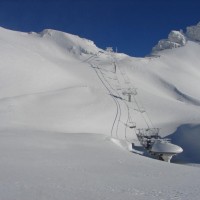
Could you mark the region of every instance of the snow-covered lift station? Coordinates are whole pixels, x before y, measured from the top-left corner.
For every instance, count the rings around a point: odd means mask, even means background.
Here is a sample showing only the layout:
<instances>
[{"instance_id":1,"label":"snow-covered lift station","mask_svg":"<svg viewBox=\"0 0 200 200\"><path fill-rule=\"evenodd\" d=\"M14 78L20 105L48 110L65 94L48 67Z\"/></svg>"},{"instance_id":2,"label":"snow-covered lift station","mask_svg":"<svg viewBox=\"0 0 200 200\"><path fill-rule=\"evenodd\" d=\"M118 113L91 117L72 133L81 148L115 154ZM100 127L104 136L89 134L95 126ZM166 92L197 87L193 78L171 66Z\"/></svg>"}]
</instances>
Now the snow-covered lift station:
<instances>
[{"instance_id":1,"label":"snow-covered lift station","mask_svg":"<svg viewBox=\"0 0 200 200\"><path fill-rule=\"evenodd\" d=\"M176 145L171 143L169 139L161 138L159 135L159 128L155 128L150 118L145 110L139 101L136 97L138 93L137 89L133 86L131 82L124 69L119 66L117 61L114 55L113 47L107 47L105 52L100 52L96 55L97 57L102 54L106 54L110 61L111 70L106 70L99 66L94 67L93 65L98 65L92 60L96 57L92 57L89 62L94 68L96 73L101 81L108 91L116 105L117 110L117 114L113 123L111 131L111 136L117 139L118 135L119 123L120 122L125 125L125 138L127 142L131 143L134 151L135 142L127 139L126 133L127 131L127 127L133 130L132 134L136 135L136 137L140 144L143 148L150 156L163 161L170 162L171 158L175 155L180 153L184 150L182 148ZM135 110L141 115L141 119L147 126L141 128L137 127L137 121L134 121L130 113L131 106L137 108L133 109ZM122 110L121 106L122 102L127 108L127 112L128 118L126 122L121 121ZM116 126L116 133L114 137L114 130ZM109 80L112 80L117 83L114 84ZM122 81L125 86L126 87L122 87Z\"/></svg>"},{"instance_id":2,"label":"snow-covered lift station","mask_svg":"<svg viewBox=\"0 0 200 200\"><path fill-rule=\"evenodd\" d=\"M147 150L149 154L158 159L161 160L168 162L170 162L171 158L175 155L180 153L184 150L182 148L178 146L171 143L169 139L165 139L160 137L159 134L159 129L157 128L154 128L150 129L137 129L137 135L139 140L143 147Z\"/></svg>"}]
</instances>

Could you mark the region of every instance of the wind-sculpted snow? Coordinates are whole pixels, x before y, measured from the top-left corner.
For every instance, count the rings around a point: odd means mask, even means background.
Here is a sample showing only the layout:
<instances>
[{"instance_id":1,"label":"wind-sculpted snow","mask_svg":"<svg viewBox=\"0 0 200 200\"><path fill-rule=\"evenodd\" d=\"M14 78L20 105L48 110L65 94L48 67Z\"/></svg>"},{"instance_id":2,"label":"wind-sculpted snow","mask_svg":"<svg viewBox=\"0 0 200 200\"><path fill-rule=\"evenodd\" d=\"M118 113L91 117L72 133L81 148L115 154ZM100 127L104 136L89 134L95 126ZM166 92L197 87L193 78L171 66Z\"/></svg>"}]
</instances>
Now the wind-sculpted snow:
<instances>
[{"instance_id":1,"label":"wind-sculpted snow","mask_svg":"<svg viewBox=\"0 0 200 200\"><path fill-rule=\"evenodd\" d=\"M186 38L182 32L178 31L171 31L169 35L168 34L168 39L164 39L160 40L156 46L154 47L152 51L154 52L162 50L167 49L177 48L185 45L186 43Z\"/></svg>"},{"instance_id":2,"label":"wind-sculpted snow","mask_svg":"<svg viewBox=\"0 0 200 200\"><path fill-rule=\"evenodd\" d=\"M189 39L196 41L200 41L200 22L195 26L191 26L187 27L187 29L186 34Z\"/></svg>"},{"instance_id":3,"label":"wind-sculpted snow","mask_svg":"<svg viewBox=\"0 0 200 200\"><path fill-rule=\"evenodd\" d=\"M182 102L193 105L198 106L200 106L200 99L196 99L180 91L177 87L172 84L169 83L162 79L159 79L161 85L163 85L163 89L165 89L165 91L169 93L171 97L172 96L175 99Z\"/></svg>"},{"instance_id":4,"label":"wind-sculpted snow","mask_svg":"<svg viewBox=\"0 0 200 200\"><path fill-rule=\"evenodd\" d=\"M97 53L100 49L98 49L95 45L93 41L81 38L78 36L77 36L62 32L49 29L47 29L43 31L38 35L41 35L41 37L52 40L58 45L64 49L65 49L73 54L77 55L86 54L93 54Z\"/></svg>"},{"instance_id":5,"label":"wind-sculpted snow","mask_svg":"<svg viewBox=\"0 0 200 200\"><path fill-rule=\"evenodd\" d=\"M180 31L171 31L168 37L169 41L176 43L182 46L184 46L186 43L186 39L183 32L182 31L178 32Z\"/></svg>"},{"instance_id":6,"label":"wind-sculpted snow","mask_svg":"<svg viewBox=\"0 0 200 200\"><path fill-rule=\"evenodd\" d=\"M194 163L192 164L196 163L200 164L200 153L199 155L200 149L200 142L199 144L200 137L200 133L199 135L200 129L200 125L186 124L177 128L177 130L172 134L171 138L173 142L177 144L182 146L184 150L184 154L181 154L176 158L177 162Z\"/></svg>"},{"instance_id":7,"label":"wind-sculpted snow","mask_svg":"<svg viewBox=\"0 0 200 200\"><path fill-rule=\"evenodd\" d=\"M152 53L167 49L177 48L180 47L185 46L188 40L195 41L200 41L200 21L198 24L194 26L190 26L186 28L186 32L185 34L182 30L178 31L171 31L168 36L168 39L164 39L160 40L156 46L152 49Z\"/></svg>"}]
</instances>

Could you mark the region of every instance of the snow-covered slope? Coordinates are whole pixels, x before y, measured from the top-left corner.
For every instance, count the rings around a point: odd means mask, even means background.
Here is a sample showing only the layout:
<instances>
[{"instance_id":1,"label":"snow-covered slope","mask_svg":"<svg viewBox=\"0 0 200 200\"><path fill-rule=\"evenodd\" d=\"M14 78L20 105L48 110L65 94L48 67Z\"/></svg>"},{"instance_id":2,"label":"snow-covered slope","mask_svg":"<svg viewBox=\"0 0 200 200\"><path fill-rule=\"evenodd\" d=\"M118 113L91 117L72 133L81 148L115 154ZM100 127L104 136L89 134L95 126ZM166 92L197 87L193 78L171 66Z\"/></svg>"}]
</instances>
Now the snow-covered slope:
<instances>
[{"instance_id":1,"label":"snow-covered slope","mask_svg":"<svg viewBox=\"0 0 200 200\"><path fill-rule=\"evenodd\" d=\"M2 114L1 127L31 127L36 129L53 130L63 132L98 132L100 131L91 126L92 122L96 123L103 118L103 113L99 115L94 114L103 109L107 110L107 107L112 107L110 98L106 94L102 94L101 88L103 87L97 78L93 69L88 64L83 62L79 57L86 59L100 50L92 42L72 35L50 30L46 30L39 34L33 33L29 34L10 31L1 28L0 34L1 42L1 58L0 62L1 72L0 76L1 84L1 90L0 94L1 100L1 108L6 112ZM98 101L98 96L102 96L101 101ZM79 125L74 128L74 122Z\"/></svg>"},{"instance_id":2,"label":"snow-covered slope","mask_svg":"<svg viewBox=\"0 0 200 200\"><path fill-rule=\"evenodd\" d=\"M4 179L0 183L3 187L7 188L6 192L0 192L0 197L4 199L13 199L14 195L18 194L17 199L26 199L30 189L36 182L32 180L33 176L28 176L21 171L21 178L17 176L18 167L24 165L27 156L23 151L29 151L29 156L35 158L35 167L27 165L35 175L53 164L43 177L38 175L39 181L50 178L47 187L40 186L47 191L40 196L44 199L48 199L48 190L51 194L49 199L56 199L56 191L52 191L51 179L59 187L60 199L65 199L66 192L60 190L72 191L72 187L77 187L82 196L71 195L68 199L76 199L86 195L89 190L92 194L105 193L112 199L132 198L143 199L160 199L159 194L164 199L172 199L176 197L182 199L196 199L198 187L192 186L199 185L199 169L177 165L160 164L161 162L134 155L127 150L130 143L138 143L136 132L138 128L160 128L160 135L170 137L174 143L180 145L184 151L175 161L200 164L200 133L200 91L198 87L200 83L200 45L193 35L198 35L198 25L187 29L187 34L175 31L170 33L168 40L160 43L153 52L153 56L142 58L135 58L122 54L104 51L95 46L93 42L73 35L53 30L45 30L40 33L23 33L0 28L0 84L0 135L2 146L1 156L3 163L0 175ZM139 179L134 183L139 186L134 190L130 189L124 190L119 181L111 188L112 180L109 187L95 188L100 185L93 182L92 192L86 186L80 189L80 185L76 181L70 186L65 183L58 183L58 177L50 175L54 169L54 162L73 170L62 181L77 179L81 177L91 181L93 177L101 180L101 173L104 177L101 182L106 184L106 175L113 178L115 173L121 173L126 177L123 182L132 183L130 175L132 168L129 163L142 163L135 166L140 175L146 172L146 177L137 177L137 171L132 177ZM107 150L112 151L113 147L110 142L105 147L102 141L102 157L109 168L109 172L101 171L102 159L96 159L92 164L95 170L91 172L92 167L87 165L101 150L97 145L99 135L93 140L89 134L102 134L116 139L115 143L122 147L119 151L113 150L115 155L120 154L115 159L122 159L123 166L119 163L119 169L112 171L113 161L109 159L112 154L105 156ZM65 161L45 153L49 149L53 152L60 148L62 157L70 152ZM86 164L83 158L81 162L77 153L73 154L77 144L79 148L84 147L87 160ZM172 196L162 192L167 189L158 185L164 184L166 178ZM155 184L149 187L157 172L163 181L155 180ZM38 193L39 187L34 187L35 194L30 199L40 197ZM62 133L65 137L55 144L57 136ZM131 91L133 95L130 103L126 94ZM35 149L42 153L40 158L35 157ZM179 178L190 171L193 175L185 178ZM144 178L146 182L146 189L142 189L144 182L138 180ZM176 173L179 179L175 184L173 180ZM184 182L184 187L178 186L178 181ZM75 146L71 149L64 149L70 144ZM41 160L47 155L46 163ZM75 158L69 163L70 155ZM136 129L129 129L131 123ZM91 145L95 153L90 153ZM95 199L105 199L104 195ZM125 152L129 155L123 160ZM61 172L66 173L66 169L62 168ZM76 166L83 165L84 170ZM79 133L76 138L72 133ZM15 184L8 187L13 180ZM120 196L112 195L112 191ZM153 187L160 192L154 192ZM152 194L147 194L150 188ZM33 143L30 138L36 139ZM173 167L174 172L169 174ZM77 171L81 176L76 176ZM94 172L93 176L87 175ZM164 166L166 172L162 172ZM93 144L89 143L90 139ZM194 180L195 176L198 180Z\"/></svg>"}]
</instances>

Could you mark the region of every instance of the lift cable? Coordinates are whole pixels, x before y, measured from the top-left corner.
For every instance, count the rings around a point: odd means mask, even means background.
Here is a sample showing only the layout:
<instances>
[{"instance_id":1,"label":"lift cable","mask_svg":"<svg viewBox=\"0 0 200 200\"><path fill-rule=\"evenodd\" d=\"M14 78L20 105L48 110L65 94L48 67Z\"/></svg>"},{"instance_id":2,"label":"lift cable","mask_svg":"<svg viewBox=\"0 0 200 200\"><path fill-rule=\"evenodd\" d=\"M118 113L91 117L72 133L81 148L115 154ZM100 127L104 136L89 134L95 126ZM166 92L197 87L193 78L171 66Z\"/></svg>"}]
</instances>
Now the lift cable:
<instances>
[{"instance_id":1,"label":"lift cable","mask_svg":"<svg viewBox=\"0 0 200 200\"><path fill-rule=\"evenodd\" d=\"M114 97L112 93L106 85L100 76L96 68L94 68L95 71L99 79L107 90L115 103L116 107L116 112L114 120L112 124L111 131L111 137L113 137L113 132L115 124L119 114L119 110L117 101Z\"/></svg>"},{"instance_id":2,"label":"lift cable","mask_svg":"<svg viewBox=\"0 0 200 200\"><path fill-rule=\"evenodd\" d=\"M116 112L114 120L112 124L111 131L111 137L113 137L113 135L114 127L118 117L118 115L120 120L120 118L121 112L119 107L118 102L115 98L113 94L102 79L99 74L97 70L98 68L100 72L100 68L98 66L96 67L91 63L92 61L95 57L95 56L92 57L90 57L87 61L91 66L94 70L98 77L101 82L107 90L108 91L116 106ZM118 130L118 125L117 128ZM99 54L100 56L100 53Z\"/></svg>"},{"instance_id":3,"label":"lift cable","mask_svg":"<svg viewBox=\"0 0 200 200\"><path fill-rule=\"evenodd\" d=\"M141 107L143 106L140 106L136 99L135 95L133 98L134 98L134 102L135 102L138 109L140 111L143 118L148 128L150 128L150 126L146 119L145 120L145 115L144 117ZM118 67L121 74L125 82L127 79L130 85L131 83L128 76L127 76L125 72L126 71L122 72L122 68L121 70L120 67ZM152 126L153 128L153 124L150 118L147 113L146 111L145 113L147 117L147 118ZM126 75L126 79L125 77Z\"/></svg>"},{"instance_id":4,"label":"lift cable","mask_svg":"<svg viewBox=\"0 0 200 200\"><path fill-rule=\"evenodd\" d=\"M126 141L131 142L129 141L128 140L127 136L127 132L128 122L129 122L133 124L135 123L133 121L130 114L130 110L128 105L124 100L123 102L126 106L127 107L127 111L128 115L127 116L127 120L125 124L125 137ZM115 68L115 74L116 72L117 66L114 60L114 57L112 61L113 61L113 64ZM116 75L119 85L120 85L119 79L118 79L117 75ZM121 96L118 92L117 90L116 93L120 96ZM123 98L122 99L123 101Z\"/></svg>"},{"instance_id":5,"label":"lift cable","mask_svg":"<svg viewBox=\"0 0 200 200\"><path fill-rule=\"evenodd\" d=\"M116 98L115 99L116 94L115 96L113 92L112 93L110 89L107 89L111 92L110 93L115 100L115 101L118 106L119 112L119 118L117 122L116 135L117 139L118 137L118 132L119 124L121 117L121 108L120 104ZM106 79L102 72L100 68L99 69L99 70L102 75L102 77L103 77L105 81L114 92L117 93L117 95L119 95L118 92L116 92L116 91L109 82L107 79L106 81Z\"/></svg>"}]
</instances>

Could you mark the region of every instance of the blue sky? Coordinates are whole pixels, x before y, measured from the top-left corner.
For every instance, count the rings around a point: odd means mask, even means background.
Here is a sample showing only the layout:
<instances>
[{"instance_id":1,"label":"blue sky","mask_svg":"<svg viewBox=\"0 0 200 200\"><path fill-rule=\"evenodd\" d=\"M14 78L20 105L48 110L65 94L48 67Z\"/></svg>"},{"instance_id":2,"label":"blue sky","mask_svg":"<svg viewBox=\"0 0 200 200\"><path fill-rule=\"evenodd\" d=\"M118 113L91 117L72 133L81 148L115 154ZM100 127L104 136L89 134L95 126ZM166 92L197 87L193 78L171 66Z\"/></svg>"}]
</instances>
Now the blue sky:
<instances>
[{"instance_id":1,"label":"blue sky","mask_svg":"<svg viewBox=\"0 0 200 200\"><path fill-rule=\"evenodd\" d=\"M28 32L31 31L39 32L44 29L49 28L58 30L78 35L85 38L93 40L98 47L103 48L107 46L117 47L119 52L123 52L132 56L142 56L147 55L158 41L163 38L167 38L168 33L172 30L186 29L186 26L197 24L200 20L200 1L196 0L110 0L0 0L0 26L10 29L15 30Z\"/></svg>"}]
</instances>

